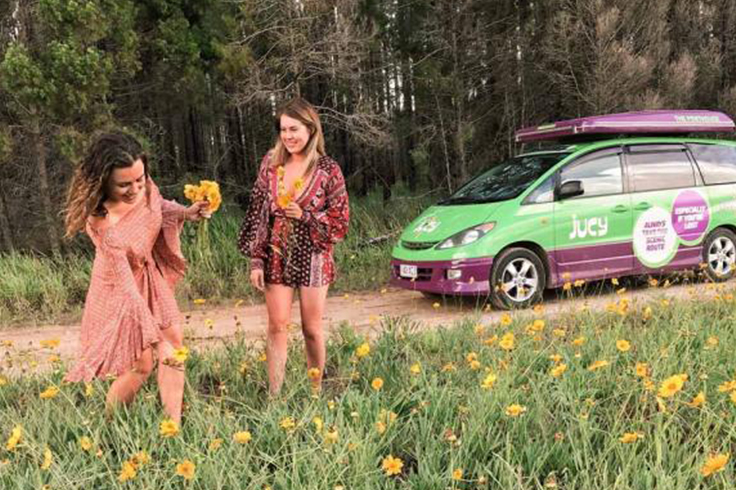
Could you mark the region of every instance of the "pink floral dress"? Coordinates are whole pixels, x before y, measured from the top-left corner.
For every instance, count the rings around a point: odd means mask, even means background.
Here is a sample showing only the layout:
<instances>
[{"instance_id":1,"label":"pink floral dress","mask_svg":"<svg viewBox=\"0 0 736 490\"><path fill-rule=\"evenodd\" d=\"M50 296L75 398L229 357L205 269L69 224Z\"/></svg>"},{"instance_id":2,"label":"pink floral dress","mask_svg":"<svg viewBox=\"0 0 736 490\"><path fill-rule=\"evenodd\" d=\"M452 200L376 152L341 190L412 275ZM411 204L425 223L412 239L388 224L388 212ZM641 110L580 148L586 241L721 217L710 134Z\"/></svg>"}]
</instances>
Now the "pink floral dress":
<instances>
[{"instance_id":1,"label":"pink floral dress","mask_svg":"<svg viewBox=\"0 0 736 490\"><path fill-rule=\"evenodd\" d=\"M121 374L129 370L145 349L162 339L159 331L179 323L179 312L174 293L175 284L184 274L187 265L181 253L179 236L185 217L185 207L162 198L156 185L148 180L147 195L116 223L101 231L88 223L86 230L96 248L89 289L86 298L81 327L81 352L78 361L66 377L67 381L88 381L96 377Z\"/></svg>"}]
</instances>

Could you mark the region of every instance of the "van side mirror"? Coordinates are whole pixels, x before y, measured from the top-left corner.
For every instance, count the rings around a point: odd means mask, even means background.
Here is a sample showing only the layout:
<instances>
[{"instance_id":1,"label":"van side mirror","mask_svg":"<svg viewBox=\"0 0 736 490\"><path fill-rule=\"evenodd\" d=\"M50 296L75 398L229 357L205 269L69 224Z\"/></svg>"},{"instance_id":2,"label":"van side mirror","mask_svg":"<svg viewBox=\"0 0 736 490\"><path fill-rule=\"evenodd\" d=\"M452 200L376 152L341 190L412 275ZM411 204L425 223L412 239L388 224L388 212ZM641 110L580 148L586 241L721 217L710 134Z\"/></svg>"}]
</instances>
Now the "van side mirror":
<instances>
[{"instance_id":1,"label":"van side mirror","mask_svg":"<svg viewBox=\"0 0 736 490\"><path fill-rule=\"evenodd\" d=\"M579 180L571 180L565 182L560 186L558 190L557 195L560 200L575 197L584 194L583 183Z\"/></svg>"}]
</instances>

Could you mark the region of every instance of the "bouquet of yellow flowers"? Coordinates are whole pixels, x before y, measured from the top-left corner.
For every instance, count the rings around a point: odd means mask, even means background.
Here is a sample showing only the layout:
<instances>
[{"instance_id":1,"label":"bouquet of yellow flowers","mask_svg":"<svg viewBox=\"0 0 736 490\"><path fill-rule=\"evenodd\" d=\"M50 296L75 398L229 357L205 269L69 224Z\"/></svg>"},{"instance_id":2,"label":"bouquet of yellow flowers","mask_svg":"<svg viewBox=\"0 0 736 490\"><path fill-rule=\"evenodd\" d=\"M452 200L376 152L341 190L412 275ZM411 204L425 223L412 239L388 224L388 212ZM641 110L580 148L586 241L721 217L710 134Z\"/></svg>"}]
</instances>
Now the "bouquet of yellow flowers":
<instances>
[{"instance_id":1,"label":"bouquet of yellow flowers","mask_svg":"<svg viewBox=\"0 0 736 490\"><path fill-rule=\"evenodd\" d=\"M222 202L219 185L216 181L201 180L198 185L193 185L187 184L184 188L184 196L193 203L204 201L209 203L207 210L208 213L212 213L218 210ZM211 252L208 233L207 229L209 220L205 219L200 222L198 231L197 242L197 247L201 261L208 261L211 256Z\"/></svg>"}]
</instances>

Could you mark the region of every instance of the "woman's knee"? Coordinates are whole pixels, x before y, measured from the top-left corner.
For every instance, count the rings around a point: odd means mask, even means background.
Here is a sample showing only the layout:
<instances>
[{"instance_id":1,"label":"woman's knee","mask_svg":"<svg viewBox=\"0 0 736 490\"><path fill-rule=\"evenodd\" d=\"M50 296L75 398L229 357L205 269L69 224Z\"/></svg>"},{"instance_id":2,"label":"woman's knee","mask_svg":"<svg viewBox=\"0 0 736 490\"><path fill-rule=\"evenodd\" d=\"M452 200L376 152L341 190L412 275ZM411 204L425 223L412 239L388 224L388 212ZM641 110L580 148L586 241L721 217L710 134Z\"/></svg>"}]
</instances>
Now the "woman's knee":
<instances>
[{"instance_id":1,"label":"woman's knee","mask_svg":"<svg viewBox=\"0 0 736 490\"><path fill-rule=\"evenodd\" d=\"M302 327L302 331L305 342L313 342L320 341L323 337L322 327L320 323L303 323Z\"/></svg>"},{"instance_id":2,"label":"woman's knee","mask_svg":"<svg viewBox=\"0 0 736 490\"><path fill-rule=\"evenodd\" d=\"M148 348L149 349L144 350L139 359L135 363L133 367L133 371L140 376L146 378L150 375L153 370L154 365L152 349Z\"/></svg>"}]
</instances>

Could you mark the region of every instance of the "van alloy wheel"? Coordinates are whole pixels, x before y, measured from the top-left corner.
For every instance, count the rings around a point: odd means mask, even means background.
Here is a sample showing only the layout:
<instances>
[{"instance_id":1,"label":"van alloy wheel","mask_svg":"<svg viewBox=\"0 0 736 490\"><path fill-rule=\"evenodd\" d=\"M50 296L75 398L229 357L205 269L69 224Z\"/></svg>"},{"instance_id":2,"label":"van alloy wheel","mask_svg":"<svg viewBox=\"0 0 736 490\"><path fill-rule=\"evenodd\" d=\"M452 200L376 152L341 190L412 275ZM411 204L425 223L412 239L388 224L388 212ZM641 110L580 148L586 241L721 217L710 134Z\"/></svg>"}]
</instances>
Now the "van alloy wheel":
<instances>
[{"instance_id":1,"label":"van alloy wheel","mask_svg":"<svg viewBox=\"0 0 736 490\"><path fill-rule=\"evenodd\" d=\"M717 282L725 281L736 275L736 234L729 229L721 227L716 229L708 236L703 244L702 257L705 267L704 271L710 280Z\"/></svg>"},{"instance_id":2,"label":"van alloy wheel","mask_svg":"<svg viewBox=\"0 0 736 490\"><path fill-rule=\"evenodd\" d=\"M490 276L490 298L493 306L499 309L509 309L526 308L542 300L542 294L546 286L546 271L542 259L532 250L520 247L514 247L503 250L494 260Z\"/></svg>"},{"instance_id":3,"label":"van alloy wheel","mask_svg":"<svg viewBox=\"0 0 736 490\"><path fill-rule=\"evenodd\" d=\"M534 264L529 260L525 258L518 258L510 262L504 270L501 282L501 288L508 298L515 302L520 303L526 301L534 295L538 287L538 272Z\"/></svg>"},{"instance_id":4,"label":"van alloy wheel","mask_svg":"<svg viewBox=\"0 0 736 490\"><path fill-rule=\"evenodd\" d=\"M726 236L720 236L712 241L708 250L707 262L710 269L718 276L725 276L733 269L736 262L736 247L731 239Z\"/></svg>"}]
</instances>

